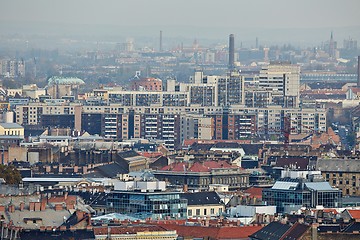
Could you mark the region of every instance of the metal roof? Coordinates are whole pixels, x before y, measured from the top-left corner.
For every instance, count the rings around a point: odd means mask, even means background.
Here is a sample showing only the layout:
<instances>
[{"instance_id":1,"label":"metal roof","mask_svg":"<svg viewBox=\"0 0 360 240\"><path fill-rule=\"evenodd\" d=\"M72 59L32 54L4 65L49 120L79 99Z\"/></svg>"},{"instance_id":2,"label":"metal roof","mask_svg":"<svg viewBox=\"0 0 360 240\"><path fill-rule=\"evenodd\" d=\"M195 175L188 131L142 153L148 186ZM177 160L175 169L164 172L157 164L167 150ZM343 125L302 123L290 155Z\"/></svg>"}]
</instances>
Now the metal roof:
<instances>
[{"instance_id":1,"label":"metal roof","mask_svg":"<svg viewBox=\"0 0 360 240\"><path fill-rule=\"evenodd\" d=\"M0 123L0 127L1 126L6 129L14 129L23 128L22 126L16 123Z\"/></svg>"},{"instance_id":2,"label":"metal roof","mask_svg":"<svg viewBox=\"0 0 360 240\"><path fill-rule=\"evenodd\" d=\"M334 190L336 189L332 188L328 182L306 182L305 184L307 188L317 191L323 191Z\"/></svg>"},{"instance_id":3,"label":"metal roof","mask_svg":"<svg viewBox=\"0 0 360 240\"><path fill-rule=\"evenodd\" d=\"M54 76L48 79L48 85L53 85L57 84L62 85L80 85L85 84L85 82L79 78L73 77L62 77Z\"/></svg>"},{"instance_id":4,"label":"metal roof","mask_svg":"<svg viewBox=\"0 0 360 240\"><path fill-rule=\"evenodd\" d=\"M299 183L297 182L290 182L280 181L276 181L272 188L272 189L287 190L293 190L297 188L295 187L297 187Z\"/></svg>"}]
</instances>

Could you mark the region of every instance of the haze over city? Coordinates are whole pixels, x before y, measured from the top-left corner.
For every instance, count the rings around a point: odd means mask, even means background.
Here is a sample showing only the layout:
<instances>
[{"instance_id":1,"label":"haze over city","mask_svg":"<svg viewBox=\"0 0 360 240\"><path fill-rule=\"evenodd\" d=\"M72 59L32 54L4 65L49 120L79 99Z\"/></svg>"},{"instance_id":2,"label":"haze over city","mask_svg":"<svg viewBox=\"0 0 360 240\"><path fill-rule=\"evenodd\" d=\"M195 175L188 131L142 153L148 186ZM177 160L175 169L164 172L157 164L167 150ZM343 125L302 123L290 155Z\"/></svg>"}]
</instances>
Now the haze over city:
<instances>
[{"instance_id":1,"label":"haze over city","mask_svg":"<svg viewBox=\"0 0 360 240\"><path fill-rule=\"evenodd\" d=\"M309 0L299 2L282 0L269 1L265 0L247 1L240 0L212 1L182 1L178 0L172 1L160 0L148 1L144 0L134 1L127 0L123 1L110 0L104 1L83 0L77 1L16 0L14 1L2 1L0 12L0 29L2 34L14 33L23 34L42 34L91 37L100 36L105 40L110 36L127 37L157 37L157 33L160 29L164 31L164 38L196 39L210 39L221 40L221 36L233 31L238 37L237 41L249 44L257 37L268 43L290 43L301 45L323 41L329 36L329 32L334 31L339 39L349 37L360 38L360 17L356 10L360 8L360 2L356 0L337 1L333 0L328 1L324 0L313 1Z\"/></svg>"},{"instance_id":2,"label":"haze over city","mask_svg":"<svg viewBox=\"0 0 360 240\"><path fill-rule=\"evenodd\" d=\"M360 0L308 0L301 1L281 0L207 0L61 0L0 0L0 239L19 240L104 240L115 239L138 240L277 240L286 239L297 240L360 239L360 46Z\"/></svg>"}]
</instances>

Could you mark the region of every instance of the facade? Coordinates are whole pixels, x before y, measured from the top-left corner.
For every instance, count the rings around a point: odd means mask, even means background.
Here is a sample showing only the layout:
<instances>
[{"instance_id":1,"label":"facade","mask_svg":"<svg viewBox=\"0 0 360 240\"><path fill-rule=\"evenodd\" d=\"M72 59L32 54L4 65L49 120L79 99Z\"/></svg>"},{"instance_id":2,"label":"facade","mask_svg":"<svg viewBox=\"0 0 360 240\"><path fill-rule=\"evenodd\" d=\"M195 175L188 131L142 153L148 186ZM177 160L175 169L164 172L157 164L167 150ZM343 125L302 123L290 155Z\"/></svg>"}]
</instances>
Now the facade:
<instances>
[{"instance_id":1,"label":"facade","mask_svg":"<svg viewBox=\"0 0 360 240\"><path fill-rule=\"evenodd\" d=\"M24 135L24 127L16 123L0 123L0 136L14 136L23 137Z\"/></svg>"},{"instance_id":2,"label":"facade","mask_svg":"<svg viewBox=\"0 0 360 240\"><path fill-rule=\"evenodd\" d=\"M77 93L80 86L85 84L86 83L82 80L78 78L70 77L58 77L54 76L54 77L49 78L47 88L47 94L51 96L54 99L59 99L65 96L72 96L77 97Z\"/></svg>"},{"instance_id":3,"label":"facade","mask_svg":"<svg viewBox=\"0 0 360 240\"><path fill-rule=\"evenodd\" d=\"M330 183L333 187L339 188L342 192L343 195L352 196L360 196L360 160L356 159L318 159L317 164L317 169L321 171L323 178Z\"/></svg>"},{"instance_id":4,"label":"facade","mask_svg":"<svg viewBox=\"0 0 360 240\"><path fill-rule=\"evenodd\" d=\"M142 78L140 79L136 79L132 81L131 88L133 91L137 91L141 90L146 91L162 91L162 80L157 78Z\"/></svg>"},{"instance_id":5,"label":"facade","mask_svg":"<svg viewBox=\"0 0 360 240\"><path fill-rule=\"evenodd\" d=\"M155 177L160 180L169 182L172 186L182 186L187 185L189 190L194 190L207 191L209 187L209 184L225 184L229 185L229 190L236 190L241 188L245 188L249 186L249 174L241 170L240 168L231 166L225 161L203 161L205 162L185 163L187 162L174 163L154 172Z\"/></svg>"},{"instance_id":6,"label":"facade","mask_svg":"<svg viewBox=\"0 0 360 240\"><path fill-rule=\"evenodd\" d=\"M294 178L286 177L276 181L272 188L268 189L263 189L262 198L267 205L273 205L277 207L277 212L280 213L295 211L302 207L313 208L320 205L326 208L337 208L342 206L342 195L341 191L330 186L330 184L317 175L310 174L305 174L305 178L299 175L298 178Z\"/></svg>"},{"instance_id":7,"label":"facade","mask_svg":"<svg viewBox=\"0 0 360 240\"><path fill-rule=\"evenodd\" d=\"M221 216L225 209L225 205L224 204L221 200L218 194L214 191L212 192L203 192L189 193L185 193L181 194L181 197L186 199L188 203L187 212L188 219L189 218L193 218L216 217Z\"/></svg>"},{"instance_id":8,"label":"facade","mask_svg":"<svg viewBox=\"0 0 360 240\"><path fill-rule=\"evenodd\" d=\"M178 192L164 192L165 183L161 182L140 182L136 183L132 182L125 182L115 186L115 190L108 195L107 202L108 212L114 212L128 215L142 219L150 218L153 219L186 219L187 215L187 201L181 198Z\"/></svg>"},{"instance_id":9,"label":"facade","mask_svg":"<svg viewBox=\"0 0 360 240\"><path fill-rule=\"evenodd\" d=\"M22 60L0 60L0 76L11 77L24 77L25 75L25 62Z\"/></svg>"},{"instance_id":10,"label":"facade","mask_svg":"<svg viewBox=\"0 0 360 240\"><path fill-rule=\"evenodd\" d=\"M263 98L268 101L266 105L278 105L283 107L292 108L298 108L300 100L299 102L300 72L300 67L295 65L283 63L272 63L260 71L259 82L259 88L265 91L270 94L269 98Z\"/></svg>"}]
</instances>

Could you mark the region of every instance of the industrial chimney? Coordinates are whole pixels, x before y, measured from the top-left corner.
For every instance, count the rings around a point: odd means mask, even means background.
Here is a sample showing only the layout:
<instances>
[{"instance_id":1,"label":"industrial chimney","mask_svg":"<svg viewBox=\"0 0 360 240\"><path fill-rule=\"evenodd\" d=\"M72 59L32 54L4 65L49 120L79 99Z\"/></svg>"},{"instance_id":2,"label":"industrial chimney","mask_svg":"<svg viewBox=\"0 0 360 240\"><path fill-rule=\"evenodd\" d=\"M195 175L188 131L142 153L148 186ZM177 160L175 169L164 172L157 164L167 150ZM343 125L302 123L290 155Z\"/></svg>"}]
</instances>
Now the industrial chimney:
<instances>
[{"instance_id":1,"label":"industrial chimney","mask_svg":"<svg viewBox=\"0 0 360 240\"><path fill-rule=\"evenodd\" d=\"M357 86L360 87L360 56L358 56L358 60L357 73Z\"/></svg>"},{"instance_id":2,"label":"industrial chimney","mask_svg":"<svg viewBox=\"0 0 360 240\"><path fill-rule=\"evenodd\" d=\"M234 34L230 34L229 39L229 62L228 66L229 70L233 70L234 68L234 55L235 51L234 46Z\"/></svg>"},{"instance_id":3,"label":"industrial chimney","mask_svg":"<svg viewBox=\"0 0 360 240\"><path fill-rule=\"evenodd\" d=\"M160 31L160 41L159 46L159 50L161 53L163 49L162 44L162 31Z\"/></svg>"}]
</instances>

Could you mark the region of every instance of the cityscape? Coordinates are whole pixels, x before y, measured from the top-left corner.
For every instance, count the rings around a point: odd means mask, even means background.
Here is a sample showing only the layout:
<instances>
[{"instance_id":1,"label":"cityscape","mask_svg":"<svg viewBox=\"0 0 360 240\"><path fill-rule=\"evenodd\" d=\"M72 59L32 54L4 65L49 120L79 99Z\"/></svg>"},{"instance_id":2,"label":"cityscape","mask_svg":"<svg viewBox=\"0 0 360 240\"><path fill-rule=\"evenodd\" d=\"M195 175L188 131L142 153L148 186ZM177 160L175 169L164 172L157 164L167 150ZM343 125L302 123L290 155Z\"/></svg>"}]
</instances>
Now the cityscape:
<instances>
[{"instance_id":1,"label":"cityscape","mask_svg":"<svg viewBox=\"0 0 360 240\"><path fill-rule=\"evenodd\" d=\"M0 22L0 239L107 239L228 240L239 239L258 240L287 239L291 240L360 239L360 45L360 18L356 11L360 6L356 0L288 3L283 0L258 0L253 2L229 0L224 3L200 0L195 2L155 0L121 1L68 1L16 0L9 2L1 1Z\"/></svg>"}]
</instances>

